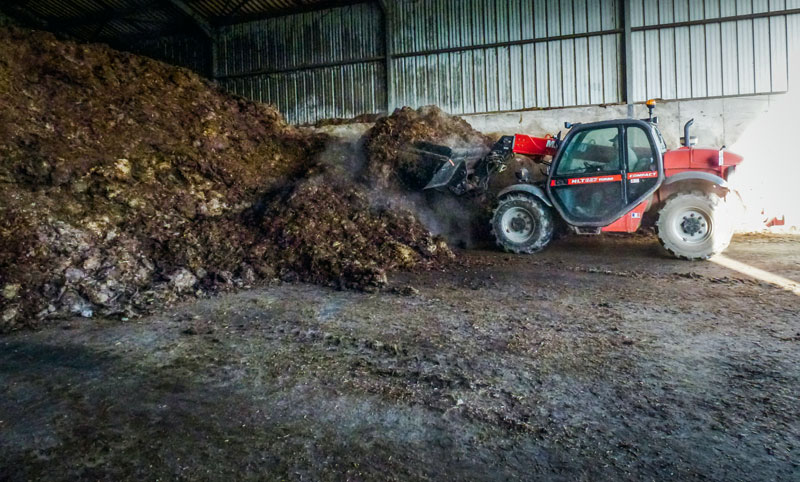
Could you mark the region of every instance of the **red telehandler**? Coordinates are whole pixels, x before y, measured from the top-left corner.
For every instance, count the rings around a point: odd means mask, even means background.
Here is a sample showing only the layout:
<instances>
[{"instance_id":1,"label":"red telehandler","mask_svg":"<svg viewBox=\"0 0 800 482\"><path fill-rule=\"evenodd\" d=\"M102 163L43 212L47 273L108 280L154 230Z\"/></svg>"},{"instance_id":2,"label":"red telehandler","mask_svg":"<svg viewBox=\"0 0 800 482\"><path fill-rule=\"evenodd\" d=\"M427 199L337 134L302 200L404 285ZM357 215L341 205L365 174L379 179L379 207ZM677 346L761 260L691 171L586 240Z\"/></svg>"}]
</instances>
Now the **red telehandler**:
<instances>
[{"instance_id":1,"label":"red telehandler","mask_svg":"<svg viewBox=\"0 0 800 482\"><path fill-rule=\"evenodd\" d=\"M552 239L558 218L571 230L579 234L599 234L605 232L635 232L640 228L646 212L657 213L652 219L661 244L674 256L691 260L706 259L723 251L729 244L733 231L733 220L726 200L732 192L728 180L743 158L722 148L695 148L689 133L693 120L686 123L681 147L668 151L653 115L654 101L648 101L649 119L622 119L580 124L564 124L569 131L563 140L559 136L540 138L520 134L502 137L485 156L477 149L452 149L442 146L420 146L421 150L444 162L425 188L449 191L457 195L485 191L493 174L503 171L516 155L530 156L534 161L546 163L545 179L532 182L530 172L523 168L516 172L517 183L500 190L491 223L496 242L505 250L516 253L535 253L547 246Z\"/></svg>"}]
</instances>

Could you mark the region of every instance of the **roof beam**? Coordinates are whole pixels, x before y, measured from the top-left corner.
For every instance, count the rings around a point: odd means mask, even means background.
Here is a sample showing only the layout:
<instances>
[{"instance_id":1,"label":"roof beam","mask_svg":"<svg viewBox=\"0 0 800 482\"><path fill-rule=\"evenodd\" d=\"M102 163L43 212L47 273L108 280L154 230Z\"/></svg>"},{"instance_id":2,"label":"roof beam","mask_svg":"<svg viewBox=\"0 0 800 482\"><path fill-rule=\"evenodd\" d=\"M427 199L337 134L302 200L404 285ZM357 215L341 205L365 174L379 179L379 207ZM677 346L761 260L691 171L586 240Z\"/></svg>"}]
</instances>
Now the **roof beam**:
<instances>
[{"instance_id":1,"label":"roof beam","mask_svg":"<svg viewBox=\"0 0 800 482\"><path fill-rule=\"evenodd\" d=\"M229 14L225 16L216 17L212 19L213 23L219 26L223 26L267 19L310 12L315 12L327 9L351 6L352 5L372 2L373 0L321 0L311 3L304 3L290 7L275 7L266 12L242 15L235 15Z\"/></svg>"},{"instance_id":2,"label":"roof beam","mask_svg":"<svg viewBox=\"0 0 800 482\"><path fill-rule=\"evenodd\" d=\"M234 4L229 10L221 15L221 18L229 18L235 16L246 4L250 2L250 0L240 0L238 4Z\"/></svg>"},{"instance_id":3,"label":"roof beam","mask_svg":"<svg viewBox=\"0 0 800 482\"><path fill-rule=\"evenodd\" d=\"M163 0L168 4L174 7L190 19L193 24L200 30L201 30L207 38L214 38L213 28L206 18L197 12L195 10L182 0Z\"/></svg>"}]
</instances>

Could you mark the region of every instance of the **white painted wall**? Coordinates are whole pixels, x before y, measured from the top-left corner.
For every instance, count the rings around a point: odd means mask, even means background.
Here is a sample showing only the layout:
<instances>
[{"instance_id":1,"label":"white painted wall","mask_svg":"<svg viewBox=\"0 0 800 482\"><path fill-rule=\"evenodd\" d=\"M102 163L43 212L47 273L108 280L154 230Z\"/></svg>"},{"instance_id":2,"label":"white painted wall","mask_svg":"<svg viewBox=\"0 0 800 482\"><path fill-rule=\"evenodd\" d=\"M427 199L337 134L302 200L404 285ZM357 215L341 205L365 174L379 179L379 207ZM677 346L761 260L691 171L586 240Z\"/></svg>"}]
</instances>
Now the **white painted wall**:
<instances>
[{"instance_id":1,"label":"white painted wall","mask_svg":"<svg viewBox=\"0 0 800 482\"><path fill-rule=\"evenodd\" d=\"M657 104L654 113L659 119L659 127L669 148L678 146L685 122L695 119L691 134L698 137L699 145L718 148L724 144L729 147L735 144L746 131L752 122L770 111L770 107L786 101L787 94L773 94L698 100L666 101ZM564 131L564 122L590 122L627 117L627 107L623 103L614 105L577 107L505 113L461 116L477 130L487 133L507 134L520 133L534 135L555 134L559 131ZM643 119L647 117L647 107L638 103L635 108L635 117Z\"/></svg>"}]
</instances>

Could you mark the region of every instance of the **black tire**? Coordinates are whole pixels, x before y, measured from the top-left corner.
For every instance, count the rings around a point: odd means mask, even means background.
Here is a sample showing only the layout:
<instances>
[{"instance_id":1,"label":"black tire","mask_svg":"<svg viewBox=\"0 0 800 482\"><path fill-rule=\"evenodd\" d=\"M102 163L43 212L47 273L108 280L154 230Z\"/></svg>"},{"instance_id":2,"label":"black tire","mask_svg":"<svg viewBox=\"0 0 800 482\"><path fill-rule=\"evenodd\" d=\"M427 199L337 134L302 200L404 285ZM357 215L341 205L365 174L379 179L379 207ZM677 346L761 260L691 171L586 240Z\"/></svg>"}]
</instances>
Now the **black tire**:
<instances>
[{"instance_id":1,"label":"black tire","mask_svg":"<svg viewBox=\"0 0 800 482\"><path fill-rule=\"evenodd\" d=\"M669 198L659 212L655 227L661 244L669 253L676 257L688 260L704 260L722 252L729 245L733 232L733 222L724 200L714 193L706 193L698 191L676 193Z\"/></svg>"},{"instance_id":2,"label":"black tire","mask_svg":"<svg viewBox=\"0 0 800 482\"><path fill-rule=\"evenodd\" d=\"M511 194L502 198L494 212L491 223L493 235L498 245L508 252L532 254L542 250L549 244L553 236L554 226L552 211L538 199L525 194Z\"/></svg>"}]
</instances>

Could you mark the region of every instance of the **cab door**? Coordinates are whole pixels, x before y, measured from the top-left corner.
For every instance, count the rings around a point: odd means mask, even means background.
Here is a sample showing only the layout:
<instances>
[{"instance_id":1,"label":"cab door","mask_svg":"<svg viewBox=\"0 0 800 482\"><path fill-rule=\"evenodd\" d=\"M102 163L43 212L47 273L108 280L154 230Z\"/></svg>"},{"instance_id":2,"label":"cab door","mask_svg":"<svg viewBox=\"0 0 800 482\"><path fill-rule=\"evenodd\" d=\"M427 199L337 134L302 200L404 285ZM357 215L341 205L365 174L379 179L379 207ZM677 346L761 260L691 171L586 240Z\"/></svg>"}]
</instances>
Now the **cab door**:
<instances>
[{"instance_id":1,"label":"cab door","mask_svg":"<svg viewBox=\"0 0 800 482\"><path fill-rule=\"evenodd\" d=\"M630 120L626 121L606 122L576 126L567 137L553 164L547 186L548 192L556 208L567 222L575 226L600 227L607 226L632 209L655 191L663 178L660 152L656 147L651 126L645 122Z\"/></svg>"}]
</instances>

